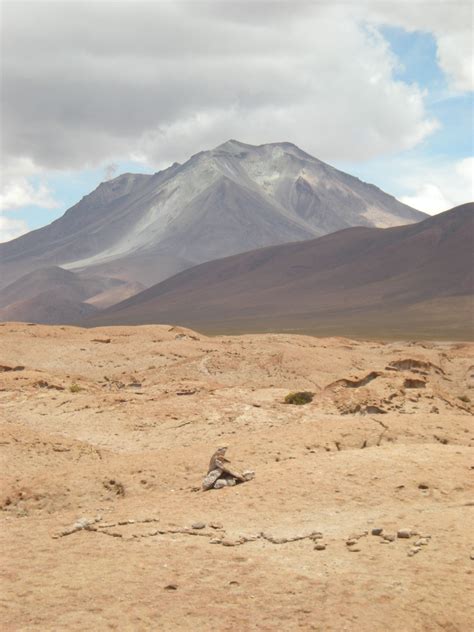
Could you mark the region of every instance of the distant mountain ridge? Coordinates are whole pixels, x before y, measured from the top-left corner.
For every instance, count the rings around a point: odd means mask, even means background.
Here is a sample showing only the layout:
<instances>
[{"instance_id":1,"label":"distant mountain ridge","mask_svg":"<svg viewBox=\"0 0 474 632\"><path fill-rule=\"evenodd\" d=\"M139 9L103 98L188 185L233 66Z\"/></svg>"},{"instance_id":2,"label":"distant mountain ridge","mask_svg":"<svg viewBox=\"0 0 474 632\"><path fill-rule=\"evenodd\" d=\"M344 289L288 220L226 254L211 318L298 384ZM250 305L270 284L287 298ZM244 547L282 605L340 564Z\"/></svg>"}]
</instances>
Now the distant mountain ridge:
<instances>
[{"instance_id":1,"label":"distant mountain ridge","mask_svg":"<svg viewBox=\"0 0 474 632\"><path fill-rule=\"evenodd\" d=\"M474 233L474 204L470 203L429 218L417 224L383 229L361 227L346 229L317 239L265 248L202 264L154 286L88 319L88 325L172 323L211 333L230 333L258 331L300 331L306 333L361 335L472 338L474 334L474 274L473 257Z\"/></svg>"},{"instance_id":2,"label":"distant mountain ridge","mask_svg":"<svg viewBox=\"0 0 474 632\"><path fill-rule=\"evenodd\" d=\"M231 140L212 150L200 152L181 165L177 163L153 175L125 174L102 184L50 225L0 245L1 288L41 267L59 266L84 276L104 276L149 286L197 264L225 256L272 245L309 239L355 225L385 227L420 221L425 215L401 203L391 196L310 156L291 143L278 143L254 146Z\"/></svg>"},{"instance_id":3,"label":"distant mountain ridge","mask_svg":"<svg viewBox=\"0 0 474 632\"><path fill-rule=\"evenodd\" d=\"M128 283L118 279L96 276L82 278L71 271L54 266L33 271L21 277L0 291L0 321L30 321L47 324L73 323L101 309L123 300L146 288L138 283Z\"/></svg>"}]
</instances>

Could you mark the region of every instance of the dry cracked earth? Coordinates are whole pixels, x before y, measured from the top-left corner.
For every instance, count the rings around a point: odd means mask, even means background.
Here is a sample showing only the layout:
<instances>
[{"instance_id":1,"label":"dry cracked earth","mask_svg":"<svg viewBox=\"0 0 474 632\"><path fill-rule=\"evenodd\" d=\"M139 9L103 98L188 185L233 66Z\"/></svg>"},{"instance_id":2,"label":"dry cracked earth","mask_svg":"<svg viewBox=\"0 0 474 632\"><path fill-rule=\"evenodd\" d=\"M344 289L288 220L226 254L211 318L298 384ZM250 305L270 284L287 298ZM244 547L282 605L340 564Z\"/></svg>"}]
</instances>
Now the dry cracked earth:
<instances>
[{"instance_id":1,"label":"dry cracked earth","mask_svg":"<svg viewBox=\"0 0 474 632\"><path fill-rule=\"evenodd\" d=\"M370 342L288 335L256 335L210 338L181 328L157 326L88 329L4 323L0 326L1 482L1 630L37 631L130 630L345 631L356 632L467 631L473 628L472 590L474 565L472 477L474 473L473 380L473 344L464 343ZM199 489L213 451L226 444L233 468L255 470L256 479L237 486L203 492ZM314 392L313 402L302 406L284 404L284 396L295 389Z\"/></svg>"}]
</instances>

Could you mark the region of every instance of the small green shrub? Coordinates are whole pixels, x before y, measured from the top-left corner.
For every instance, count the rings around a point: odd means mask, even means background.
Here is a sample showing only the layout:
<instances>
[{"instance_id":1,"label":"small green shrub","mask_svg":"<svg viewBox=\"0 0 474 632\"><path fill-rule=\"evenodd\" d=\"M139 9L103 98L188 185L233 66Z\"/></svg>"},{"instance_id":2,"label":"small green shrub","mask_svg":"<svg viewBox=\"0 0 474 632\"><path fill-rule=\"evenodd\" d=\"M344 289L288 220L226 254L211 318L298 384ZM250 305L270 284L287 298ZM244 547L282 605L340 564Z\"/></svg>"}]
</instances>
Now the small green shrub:
<instances>
[{"instance_id":1,"label":"small green shrub","mask_svg":"<svg viewBox=\"0 0 474 632\"><path fill-rule=\"evenodd\" d=\"M286 396L284 400L286 404L303 405L309 403L313 400L314 393L310 392L291 392Z\"/></svg>"},{"instance_id":2,"label":"small green shrub","mask_svg":"<svg viewBox=\"0 0 474 632\"><path fill-rule=\"evenodd\" d=\"M80 386L75 383L73 383L69 388L70 392L73 393L77 393L83 390Z\"/></svg>"}]
</instances>

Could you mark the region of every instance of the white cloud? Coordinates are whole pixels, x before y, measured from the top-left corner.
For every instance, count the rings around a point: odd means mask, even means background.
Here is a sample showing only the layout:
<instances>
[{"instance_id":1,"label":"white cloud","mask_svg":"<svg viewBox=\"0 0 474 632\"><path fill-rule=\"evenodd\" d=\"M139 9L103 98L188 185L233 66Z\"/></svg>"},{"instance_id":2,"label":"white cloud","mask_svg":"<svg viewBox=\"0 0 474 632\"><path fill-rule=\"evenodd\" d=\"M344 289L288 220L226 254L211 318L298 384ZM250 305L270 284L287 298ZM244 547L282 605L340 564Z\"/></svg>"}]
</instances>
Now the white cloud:
<instances>
[{"instance_id":1,"label":"white cloud","mask_svg":"<svg viewBox=\"0 0 474 632\"><path fill-rule=\"evenodd\" d=\"M459 92L470 91L474 89L474 65L472 32L473 26L473 6L471 0L431 0L427 2L423 0L368 0L364 2L353 0L373 21L401 27L409 31L421 31L431 33L436 41L438 64L446 75L452 87Z\"/></svg>"},{"instance_id":2,"label":"white cloud","mask_svg":"<svg viewBox=\"0 0 474 632\"><path fill-rule=\"evenodd\" d=\"M26 178L20 177L15 177L2 186L3 190L0 194L0 211L13 210L27 206L37 206L43 208L57 208L59 205L53 197L50 189L45 184L40 184L35 188Z\"/></svg>"},{"instance_id":3,"label":"white cloud","mask_svg":"<svg viewBox=\"0 0 474 632\"><path fill-rule=\"evenodd\" d=\"M423 91L393 78L397 61L383 37L366 23L373 10L363 4L301 3L178 2L116 3L112 12L106 2L57 4L52 12L39 2L33 4L9 3L4 13L4 157L28 156L43 169L79 169L140 155L154 164L170 163L234 137L253 144L287 139L324 160L360 160L413 147L436 129L436 122L425 112Z\"/></svg>"},{"instance_id":4,"label":"white cloud","mask_svg":"<svg viewBox=\"0 0 474 632\"><path fill-rule=\"evenodd\" d=\"M44 185L33 186L26 178L53 170L64 171L101 166L133 158L158 168L234 137L253 144L283 140L292 141L310 153L326 161L361 161L388 156L414 147L436 130L438 123L425 111L425 94L420 87L394 79L398 61L379 31L381 25L395 25L407 30L433 33L436 42L438 62L456 91L472 88L472 3L461 0L347 0L343 2L204 0L197 2L166 1L130 2L55 2L53 12L50 3L31 1L2 3L3 103L1 110L3 178L0 206L11 210L27 205L56 208L51 191ZM406 201L431 213L464 201L469 188L464 177L448 164L429 170L415 165L404 187Z\"/></svg>"},{"instance_id":5,"label":"white cloud","mask_svg":"<svg viewBox=\"0 0 474 632\"><path fill-rule=\"evenodd\" d=\"M4 242L9 241L23 234L27 233L30 229L25 221L16 219L12 219L3 215L0 215L0 242Z\"/></svg>"},{"instance_id":6,"label":"white cloud","mask_svg":"<svg viewBox=\"0 0 474 632\"><path fill-rule=\"evenodd\" d=\"M402 196L401 201L419 210L432 214L447 210L455 206L474 200L474 157L469 157L450 165L439 166L428 170L420 170L416 173L412 173L411 177L405 181L405 185L413 191L410 195Z\"/></svg>"}]
</instances>

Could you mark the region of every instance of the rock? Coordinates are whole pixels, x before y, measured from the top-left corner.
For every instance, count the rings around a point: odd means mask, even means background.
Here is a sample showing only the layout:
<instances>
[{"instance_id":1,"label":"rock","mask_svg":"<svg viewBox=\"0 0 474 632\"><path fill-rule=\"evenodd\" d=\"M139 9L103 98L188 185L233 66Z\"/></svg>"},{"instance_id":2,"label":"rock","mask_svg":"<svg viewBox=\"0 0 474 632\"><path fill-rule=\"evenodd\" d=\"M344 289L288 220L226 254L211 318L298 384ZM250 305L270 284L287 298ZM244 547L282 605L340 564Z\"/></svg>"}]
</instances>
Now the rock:
<instances>
[{"instance_id":1,"label":"rock","mask_svg":"<svg viewBox=\"0 0 474 632\"><path fill-rule=\"evenodd\" d=\"M227 486L233 486L237 485L235 479L229 478L220 478L215 482L214 487L216 489L220 489Z\"/></svg>"},{"instance_id":2,"label":"rock","mask_svg":"<svg viewBox=\"0 0 474 632\"><path fill-rule=\"evenodd\" d=\"M474 560L474 552L470 554L470 559L473 560Z\"/></svg>"},{"instance_id":3,"label":"rock","mask_svg":"<svg viewBox=\"0 0 474 632\"><path fill-rule=\"evenodd\" d=\"M348 546L352 546L358 543L356 539L349 539L346 541L346 545Z\"/></svg>"},{"instance_id":4,"label":"rock","mask_svg":"<svg viewBox=\"0 0 474 632\"><path fill-rule=\"evenodd\" d=\"M177 590L178 586L178 585L174 583L170 583L164 587L164 589L169 591L173 591Z\"/></svg>"},{"instance_id":5,"label":"rock","mask_svg":"<svg viewBox=\"0 0 474 632\"><path fill-rule=\"evenodd\" d=\"M420 547L413 546L408 552L408 556L412 556L418 553L421 549Z\"/></svg>"},{"instance_id":6,"label":"rock","mask_svg":"<svg viewBox=\"0 0 474 632\"><path fill-rule=\"evenodd\" d=\"M192 529L201 530L199 529L204 529L206 526L206 524L202 522L196 522L191 525L192 527Z\"/></svg>"},{"instance_id":7,"label":"rock","mask_svg":"<svg viewBox=\"0 0 474 632\"><path fill-rule=\"evenodd\" d=\"M322 543L317 543L316 545L315 543L314 550L320 551L326 549L326 545Z\"/></svg>"},{"instance_id":8,"label":"rock","mask_svg":"<svg viewBox=\"0 0 474 632\"><path fill-rule=\"evenodd\" d=\"M242 475L245 480L245 481L249 481L255 478L255 472L250 470L247 470L243 472Z\"/></svg>"},{"instance_id":9,"label":"rock","mask_svg":"<svg viewBox=\"0 0 474 632\"><path fill-rule=\"evenodd\" d=\"M391 542L395 541L396 537L394 534L383 534L383 540L388 541L386 542Z\"/></svg>"},{"instance_id":10,"label":"rock","mask_svg":"<svg viewBox=\"0 0 474 632\"><path fill-rule=\"evenodd\" d=\"M351 552L360 552L361 550L360 548L356 547L349 547L347 550Z\"/></svg>"},{"instance_id":11,"label":"rock","mask_svg":"<svg viewBox=\"0 0 474 632\"><path fill-rule=\"evenodd\" d=\"M209 489L213 488L215 483L221 475L221 473L222 473L220 469L214 469L209 472L204 478L202 483L202 487L203 491L209 490Z\"/></svg>"},{"instance_id":12,"label":"rock","mask_svg":"<svg viewBox=\"0 0 474 632\"><path fill-rule=\"evenodd\" d=\"M429 541L427 538L419 538L414 544L414 546L424 546L428 545Z\"/></svg>"},{"instance_id":13,"label":"rock","mask_svg":"<svg viewBox=\"0 0 474 632\"><path fill-rule=\"evenodd\" d=\"M208 526L214 529L222 529L223 527L222 523L216 522L210 522Z\"/></svg>"},{"instance_id":14,"label":"rock","mask_svg":"<svg viewBox=\"0 0 474 632\"><path fill-rule=\"evenodd\" d=\"M412 533L410 529L399 529L397 533L397 537L403 539L407 539L411 537Z\"/></svg>"},{"instance_id":15,"label":"rock","mask_svg":"<svg viewBox=\"0 0 474 632\"><path fill-rule=\"evenodd\" d=\"M383 531L383 528L374 528L371 530L371 534L374 536L378 536L382 535Z\"/></svg>"},{"instance_id":16,"label":"rock","mask_svg":"<svg viewBox=\"0 0 474 632\"><path fill-rule=\"evenodd\" d=\"M426 483L422 482L418 484L418 489L423 490L425 490L429 489L429 485Z\"/></svg>"}]
</instances>

